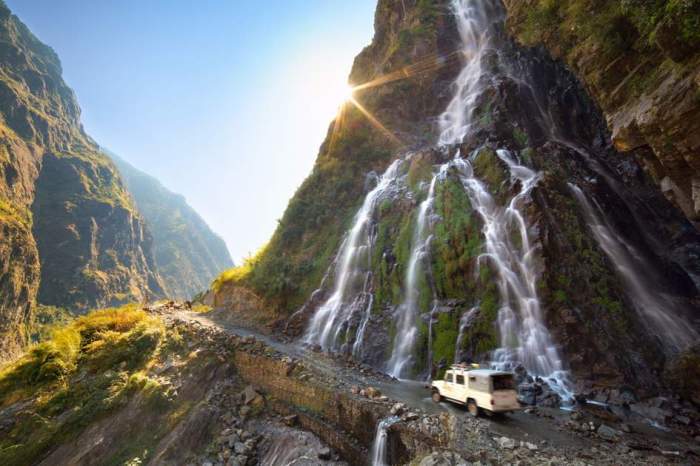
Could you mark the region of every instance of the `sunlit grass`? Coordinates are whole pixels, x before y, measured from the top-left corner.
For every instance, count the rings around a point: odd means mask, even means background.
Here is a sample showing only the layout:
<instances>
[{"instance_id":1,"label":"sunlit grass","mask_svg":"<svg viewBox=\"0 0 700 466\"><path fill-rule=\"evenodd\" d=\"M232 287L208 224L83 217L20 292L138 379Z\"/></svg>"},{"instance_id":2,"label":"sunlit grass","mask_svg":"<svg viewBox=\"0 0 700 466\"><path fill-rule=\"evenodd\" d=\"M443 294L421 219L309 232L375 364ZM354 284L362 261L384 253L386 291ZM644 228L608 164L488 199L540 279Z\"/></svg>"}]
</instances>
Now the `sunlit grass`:
<instances>
[{"instance_id":1,"label":"sunlit grass","mask_svg":"<svg viewBox=\"0 0 700 466\"><path fill-rule=\"evenodd\" d=\"M256 265L264 255L268 246L267 244L258 250L255 254L244 259L244 261L242 265L229 269L221 273L214 281L210 287L215 291L219 291L225 283L235 283L244 281L250 274Z\"/></svg>"},{"instance_id":2,"label":"sunlit grass","mask_svg":"<svg viewBox=\"0 0 700 466\"><path fill-rule=\"evenodd\" d=\"M166 330L162 321L133 305L94 311L53 330L49 339L33 346L18 360L0 369L0 408L19 402L23 403L27 416L20 417L11 430L0 439L0 464L33 464L53 445L60 444L80 432L91 422L123 403L133 394L140 393L158 410L167 402L167 391L158 378L148 375L147 370L169 351L177 349L178 343L165 346Z\"/></svg>"}]
</instances>

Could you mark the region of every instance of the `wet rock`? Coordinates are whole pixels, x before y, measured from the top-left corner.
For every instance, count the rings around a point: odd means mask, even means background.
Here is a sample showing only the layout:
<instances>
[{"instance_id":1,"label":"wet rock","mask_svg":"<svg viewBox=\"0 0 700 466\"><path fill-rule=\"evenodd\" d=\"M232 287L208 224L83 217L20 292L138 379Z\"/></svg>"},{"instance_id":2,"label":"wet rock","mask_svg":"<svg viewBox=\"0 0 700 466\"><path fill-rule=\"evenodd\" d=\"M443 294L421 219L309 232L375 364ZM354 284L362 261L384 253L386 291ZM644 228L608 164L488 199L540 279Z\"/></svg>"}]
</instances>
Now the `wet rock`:
<instances>
[{"instance_id":1,"label":"wet rock","mask_svg":"<svg viewBox=\"0 0 700 466\"><path fill-rule=\"evenodd\" d=\"M538 450L538 446L536 444L529 442L525 442L521 441L520 444L521 447L526 448L531 451L536 451Z\"/></svg>"},{"instance_id":2,"label":"wet rock","mask_svg":"<svg viewBox=\"0 0 700 466\"><path fill-rule=\"evenodd\" d=\"M610 442L614 442L619 440L620 432L604 424L603 424L597 429L597 434L603 439Z\"/></svg>"},{"instance_id":3,"label":"wet rock","mask_svg":"<svg viewBox=\"0 0 700 466\"><path fill-rule=\"evenodd\" d=\"M238 435L234 433L235 434L231 434L227 437L226 442L229 447L230 448L234 448L235 444L239 442L240 439Z\"/></svg>"},{"instance_id":4,"label":"wet rock","mask_svg":"<svg viewBox=\"0 0 700 466\"><path fill-rule=\"evenodd\" d=\"M381 391L374 387L368 387L363 391L365 391L365 395L369 398L377 398L381 396Z\"/></svg>"},{"instance_id":5,"label":"wet rock","mask_svg":"<svg viewBox=\"0 0 700 466\"><path fill-rule=\"evenodd\" d=\"M236 442L234 445L234 451L238 454L246 453L248 451L248 447L244 443L240 442Z\"/></svg>"}]
</instances>

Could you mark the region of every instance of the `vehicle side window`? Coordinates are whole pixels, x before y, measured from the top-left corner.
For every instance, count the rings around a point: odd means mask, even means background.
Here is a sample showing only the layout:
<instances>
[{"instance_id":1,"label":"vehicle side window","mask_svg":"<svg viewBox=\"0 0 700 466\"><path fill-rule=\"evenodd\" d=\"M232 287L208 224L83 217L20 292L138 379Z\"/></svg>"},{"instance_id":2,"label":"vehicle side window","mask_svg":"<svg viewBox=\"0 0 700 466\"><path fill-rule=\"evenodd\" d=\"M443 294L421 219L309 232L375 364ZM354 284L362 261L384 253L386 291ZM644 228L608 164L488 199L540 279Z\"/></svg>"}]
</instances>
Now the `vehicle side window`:
<instances>
[{"instance_id":1,"label":"vehicle side window","mask_svg":"<svg viewBox=\"0 0 700 466\"><path fill-rule=\"evenodd\" d=\"M453 377L452 373L447 373L445 377L445 380L450 383L454 382L453 381Z\"/></svg>"},{"instance_id":2,"label":"vehicle side window","mask_svg":"<svg viewBox=\"0 0 700 466\"><path fill-rule=\"evenodd\" d=\"M466 384L465 383L464 376L462 375L457 375L456 378L456 383L462 385Z\"/></svg>"}]
</instances>

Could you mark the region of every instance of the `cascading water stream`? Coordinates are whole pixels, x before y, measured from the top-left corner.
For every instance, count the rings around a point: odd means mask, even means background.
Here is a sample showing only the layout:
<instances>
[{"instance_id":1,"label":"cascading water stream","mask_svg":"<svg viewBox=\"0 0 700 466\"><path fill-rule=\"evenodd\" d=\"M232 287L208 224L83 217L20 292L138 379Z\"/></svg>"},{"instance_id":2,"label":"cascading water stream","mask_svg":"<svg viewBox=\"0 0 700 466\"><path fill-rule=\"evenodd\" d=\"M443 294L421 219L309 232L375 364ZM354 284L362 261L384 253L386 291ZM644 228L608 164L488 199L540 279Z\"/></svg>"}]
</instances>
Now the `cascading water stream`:
<instances>
[{"instance_id":1,"label":"cascading water stream","mask_svg":"<svg viewBox=\"0 0 700 466\"><path fill-rule=\"evenodd\" d=\"M656 286L648 275L644 275L641 271L653 270L652 266L630 245L625 242L608 222L599 206L593 204L578 186L569 183L570 188L582 209L589 227L600 246L612 262L627 291L633 305L642 316L650 332L658 337L663 347L669 352L676 352L684 349L698 341L698 335L690 324L681 317L682 312L673 298L658 292Z\"/></svg>"},{"instance_id":2,"label":"cascading water stream","mask_svg":"<svg viewBox=\"0 0 700 466\"><path fill-rule=\"evenodd\" d=\"M429 225L435 187L451 166L456 168L473 208L484 222L485 251L481 261L489 260L497 273L501 307L497 316L502 345L494 354L495 363L502 368L521 364L533 375L545 377L562 398L570 398L568 375L544 322L536 289L537 273L534 259L535 249L529 237L527 223L521 210L539 178L539 174L518 163L508 151L497 151L499 159L508 167L513 184L520 188L503 206L499 205L481 181L475 177L470 162L459 157L443 165L431 181L428 197L420 204L413 234L412 248L404 283L404 301L401 306L394 345L387 367L389 373L399 378L409 368L418 333L416 324L420 299L418 282L430 243ZM319 344L325 349L337 349L338 336L356 311L358 298L364 296L361 319L353 347L353 355L360 351L372 303L367 297L371 277L369 269L362 271L361 260L369 251L372 241L369 225L376 205L399 177L397 160L385 173L377 186L367 196L339 253L335 273L335 287L330 297L321 305L312 319L306 335L306 342ZM440 129L439 146L448 148L461 144L469 132L476 101L491 77L482 62L493 46L494 27L502 18L498 2L482 0L453 0L452 8L455 14L466 61L455 83L455 95L439 119ZM357 275L362 275L362 288L357 285ZM462 339L466 328L460 328ZM514 242L513 232L519 240Z\"/></svg>"},{"instance_id":3,"label":"cascading water stream","mask_svg":"<svg viewBox=\"0 0 700 466\"><path fill-rule=\"evenodd\" d=\"M460 325L458 335L455 346L455 354L454 363L460 363L460 352L465 333L467 328L472 324L475 317L478 313L479 309L478 305L471 308L462 315L460 319Z\"/></svg>"},{"instance_id":4,"label":"cascading water stream","mask_svg":"<svg viewBox=\"0 0 700 466\"><path fill-rule=\"evenodd\" d=\"M310 322L305 338L306 343L319 345L325 350L333 350L338 348L339 334L347 328L348 322L356 312L362 312L363 316L356 340L363 336L372 301L370 289L371 279L370 261L373 238L372 231L372 219L378 202L395 189L403 160L398 158L386 170L375 187L367 194L361 207L355 217L353 225L340 249L336 266L334 288L332 294L316 311ZM358 351L361 344L356 341L353 348L353 352Z\"/></svg>"},{"instance_id":5,"label":"cascading water stream","mask_svg":"<svg viewBox=\"0 0 700 466\"><path fill-rule=\"evenodd\" d=\"M530 192L539 179L539 174L516 162L508 151L500 150L496 153L509 169L512 180L519 184L520 190L503 206L499 206L484 184L475 176L470 162L457 157L453 159L473 208L482 219L486 251L480 259L488 259L498 274L498 287L501 305L498 316L501 347L493 353L496 366L504 368L522 364L530 374L545 377L562 398L571 398L567 373L558 352L544 323L536 286L537 276L534 258L535 249L530 240L526 221L520 209L529 198ZM440 119L441 133L439 143L447 147L460 144L469 133L475 102L484 89L483 84L489 77L482 61L493 43L495 17L499 10L494 2L479 0L453 0L453 6L467 61L456 81L456 93ZM517 233L520 244L516 244L512 237L513 230Z\"/></svg>"},{"instance_id":6,"label":"cascading water stream","mask_svg":"<svg viewBox=\"0 0 700 466\"><path fill-rule=\"evenodd\" d=\"M406 273L404 285L404 301L399 307L400 313L392 353L387 365L388 373L396 378L400 378L411 361L418 331L416 320L419 313L420 289L418 285L425 257L428 253L432 237L429 232L430 217L435 196L436 183L445 178L449 163L442 165L437 173L432 178L426 199L420 203L416 219L412 242L412 248Z\"/></svg>"},{"instance_id":7,"label":"cascading water stream","mask_svg":"<svg viewBox=\"0 0 700 466\"><path fill-rule=\"evenodd\" d=\"M492 32L489 22L489 18L492 8L489 1L479 0L453 0L452 8L455 15L466 61L455 82L456 92L445 110L438 119L441 132L438 141L438 145L445 146L461 143L468 133L475 104L483 89L481 81L485 74L482 64L483 58L491 45Z\"/></svg>"},{"instance_id":8,"label":"cascading water stream","mask_svg":"<svg viewBox=\"0 0 700 466\"><path fill-rule=\"evenodd\" d=\"M493 362L496 368L507 369L520 364L532 375L546 377L551 387L566 401L571 398L568 376L558 352L544 323L539 299L537 293L537 274L535 260L535 248L530 239L527 224L521 209L540 178L539 174L516 162L508 151L500 150L496 153L509 169L511 177L521 189L503 206L499 205L481 181L475 177L470 161L455 159L463 185L470 199L472 206L482 219L486 250L479 258L479 264L487 261L497 273L497 282L500 298L500 308L498 312L498 322L500 337L500 348L493 353Z\"/></svg>"},{"instance_id":9,"label":"cascading water stream","mask_svg":"<svg viewBox=\"0 0 700 466\"><path fill-rule=\"evenodd\" d=\"M388 435L387 431L389 427L400 420L398 417L391 416L382 420L378 423L374 441L373 444L371 454L371 466L388 466L386 455L387 445L387 439Z\"/></svg>"}]
</instances>

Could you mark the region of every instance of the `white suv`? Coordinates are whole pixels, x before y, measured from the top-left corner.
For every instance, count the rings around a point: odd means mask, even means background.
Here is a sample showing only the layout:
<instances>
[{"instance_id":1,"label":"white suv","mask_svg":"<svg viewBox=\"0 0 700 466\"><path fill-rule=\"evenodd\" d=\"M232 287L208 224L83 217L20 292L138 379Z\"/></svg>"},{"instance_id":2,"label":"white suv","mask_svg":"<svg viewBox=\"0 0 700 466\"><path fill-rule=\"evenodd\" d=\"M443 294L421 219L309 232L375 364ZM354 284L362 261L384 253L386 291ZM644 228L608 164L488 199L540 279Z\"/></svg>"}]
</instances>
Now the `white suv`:
<instances>
[{"instance_id":1,"label":"white suv","mask_svg":"<svg viewBox=\"0 0 700 466\"><path fill-rule=\"evenodd\" d=\"M432 399L436 402L440 402L443 398L453 402L466 405L470 414L476 417L482 409L490 414L513 411L521 408L514 385L513 373L501 371L481 369L472 369L468 366L454 365L445 374L444 380L432 381Z\"/></svg>"}]
</instances>

